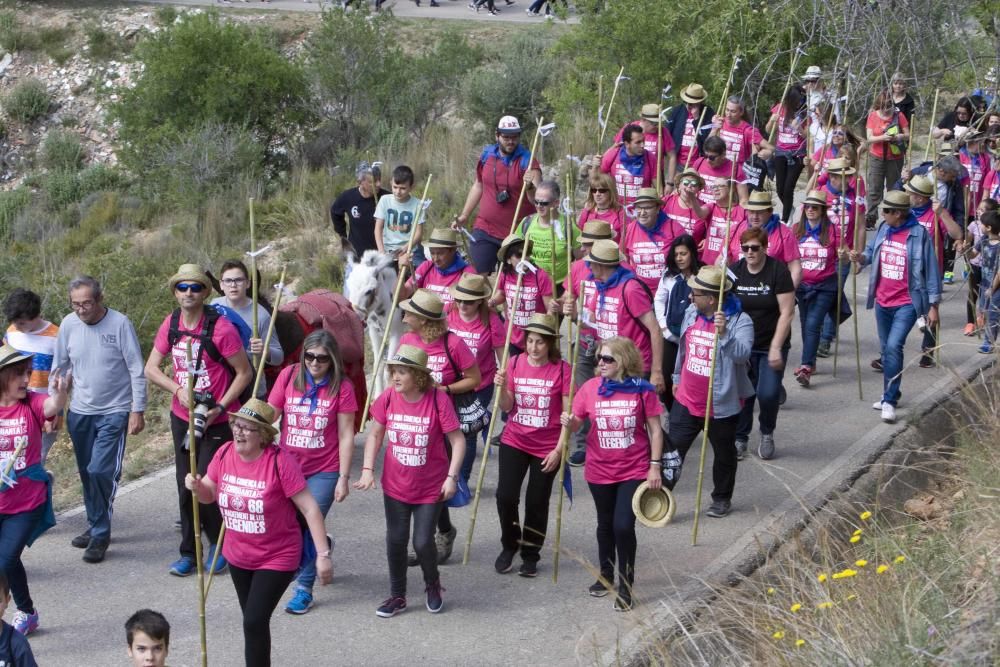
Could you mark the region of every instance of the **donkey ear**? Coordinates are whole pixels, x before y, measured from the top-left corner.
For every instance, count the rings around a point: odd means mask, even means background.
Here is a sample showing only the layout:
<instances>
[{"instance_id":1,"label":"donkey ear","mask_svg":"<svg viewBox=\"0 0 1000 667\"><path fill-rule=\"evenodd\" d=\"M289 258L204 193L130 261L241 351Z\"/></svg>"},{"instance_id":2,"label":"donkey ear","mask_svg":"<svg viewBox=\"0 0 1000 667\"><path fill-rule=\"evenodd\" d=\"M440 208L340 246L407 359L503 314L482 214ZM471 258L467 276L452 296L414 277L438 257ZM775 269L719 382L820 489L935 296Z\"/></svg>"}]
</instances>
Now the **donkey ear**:
<instances>
[{"instance_id":1,"label":"donkey ear","mask_svg":"<svg viewBox=\"0 0 1000 667\"><path fill-rule=\"evenodd\" d=\"M346 249L344 255L346 262L353 264L358 264L359 260L355 253L352 249Z\"/></svg>"}]
</instances>

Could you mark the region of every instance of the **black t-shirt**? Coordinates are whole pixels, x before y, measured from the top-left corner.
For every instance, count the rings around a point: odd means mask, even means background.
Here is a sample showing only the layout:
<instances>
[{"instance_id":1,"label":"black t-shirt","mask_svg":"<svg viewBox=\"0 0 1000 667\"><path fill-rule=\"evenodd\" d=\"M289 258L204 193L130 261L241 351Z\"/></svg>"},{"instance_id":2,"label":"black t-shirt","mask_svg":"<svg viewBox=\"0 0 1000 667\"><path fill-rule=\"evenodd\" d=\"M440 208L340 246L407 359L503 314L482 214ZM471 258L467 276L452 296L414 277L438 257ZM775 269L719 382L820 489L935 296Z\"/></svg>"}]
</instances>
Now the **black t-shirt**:
<instances>
[{"instance_id":1,"label":"black t-shirt","mask_svg":"<svg viewBox=\"0 0 1000 667\"><path fill-rule=\"evenodd\" d=\"M376 197L363 197L358 188L354 187L341 193L333 203L330 210L331 218L336 233L342 237L346 235L349 242L359 256L369 249L377 249L374 231L374 215L376 207ZM389 191L379 188L379 196L389 194Z\"/></svg>"},{"instance_id":2,"label":"black t-shirt","mask_svg":"<svg viewBox=\"0 0 1000 667\"><path fill-rule=\"evenodd\" d=\"M909 93L907 92L902 100L894 103L896 110L904 116L910 124L912 116L915 109L915 101Z\"/></svg>"},{"instance_id":3,"label":"black t-shirt","mask_svg":"<svg viewBox=\"0 0 1000 667\"><path fill-rule=\"evenodd\" d=\"M754 350L768 350L774 336L780 315L777 295L795 291L790 271L785 263L769 256L758 274L750 273L745 258L730 269L736 277L733 292L739 299L743 309L752 319L754 326ZM787 349L790 345L790 340L786 340L782 348Z\"/></svg>"}]
</instances>

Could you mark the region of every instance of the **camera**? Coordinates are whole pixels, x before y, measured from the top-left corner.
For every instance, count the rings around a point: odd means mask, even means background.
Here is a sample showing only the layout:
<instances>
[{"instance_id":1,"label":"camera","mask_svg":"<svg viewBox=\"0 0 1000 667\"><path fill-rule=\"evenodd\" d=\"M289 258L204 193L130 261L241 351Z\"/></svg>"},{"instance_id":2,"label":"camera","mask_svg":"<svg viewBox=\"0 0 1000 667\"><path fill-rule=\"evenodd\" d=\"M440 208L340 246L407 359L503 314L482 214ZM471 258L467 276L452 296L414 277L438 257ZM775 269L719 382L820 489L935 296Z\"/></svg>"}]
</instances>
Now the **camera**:
<instances>
[{"instance_id":1,"label":"camera","mask_svg":"<svg viewBox=\"0 0 1000 667\"><path fill-rule=\"evenodd\" d=\"M193 428L196 441L200 441L203 437L208 424L207 416L209 411L217 405L213 395L209 390L204 392L194 392L194 399L195 403L192 420L194 429Z\"/></svg>"},{"instance_id":2,"label":"camera","mask_svg":"<svg viewBox=\"0 0 1000 667\"><path fill-rule=\"evenodd\" d=\"M507 190L503 190L496 193L496 202L499 204L503 204L510 200L510 194Z\"/></svg>"}]
</instances>

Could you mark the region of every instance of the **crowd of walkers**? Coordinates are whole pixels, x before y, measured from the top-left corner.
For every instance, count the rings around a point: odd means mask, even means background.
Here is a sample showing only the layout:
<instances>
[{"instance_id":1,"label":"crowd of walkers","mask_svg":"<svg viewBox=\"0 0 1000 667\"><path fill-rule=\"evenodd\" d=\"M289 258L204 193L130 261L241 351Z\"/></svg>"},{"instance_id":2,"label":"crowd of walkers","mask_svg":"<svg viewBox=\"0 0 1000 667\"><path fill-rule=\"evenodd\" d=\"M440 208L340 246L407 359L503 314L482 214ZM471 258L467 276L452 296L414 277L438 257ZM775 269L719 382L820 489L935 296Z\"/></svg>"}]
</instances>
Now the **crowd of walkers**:
<instances>
[{"instance_id":1,"label":"crowd of walkers","mask_svg":"<svg viewBox=\"0 0 1000 667\"><path fill-rule=\"evenodd\" d=\"M398 306L406 332L386 357L387 389L367 401L345 373L338 331L318 330L306 336L294 358L266 333L273 313L266 301L251 299L252 274L241 261L225 261L215 276L197 264L184 264L165 282L178 306L164 316L145 362L130 319L104 304L100 282L84 275L68 284L70 313L58 325L41 318L41 299L27 288L12 291L3 306L10 325L0 352L0 564L16 609L13 628L27 636L40 625L21 554L52 522L51 483L44 461L65 417L83 488L88 529L70 541L88 563L101 563L112 541L112 511L127 437L144 430L148 382L169 397L180 529L177 558L164 569L174 576L229 573L242 611L247 665L270 665L270 618L294 581L284 611L305 615L333 574L335 535L327 533L328 514L352 492L381 488L385 517L388 596L374 612L385 619L406 610L408 567L420 567L427 611L444 609L440 565L451 557L458 533L453 510L469 503L477 457L496 455L497 573L536 577L549 535L550 499L559 474L580 465L595 507L598 579L586 592L598 598L612 593L614 610L632 609L638 548L635 497L678 485L687 453L703 430L714 451L709 517L723 518L733 510L738 463L752 451L763 461L779 456L776 423L787 394L783 381L798 309L799 347L792 374L801 389L823 390L821 365L852 312L844 290L851 272L870 266L866 307L875 311L881 354L870 365L883 374L883 392L873 407L891 424L900 400L906 339L915 324L922 332L919 367L934 367L941 326L939 308L943 286L953 282L957 256L969 269L969 306L963 333L983 336L980 352L992 352L1000 329L1000 152L1000 117L963 97L933 130L935 160L912 165L908 122L914 106L901 76L876 97L861 139L841 117L817 67L772 107L765 135L749 121L745 101L733 95L717 113L697 82L682 90L683 104L660 123L658 104L645 105L585 175L586 203L570 217L559 182L543 179L541 164L523 144L519 119L505 115L496 126L496 142L482 149L464 205L449 227L421 231L425 204L410 194L418 176L398 165L384 191L380 166L361 165L355 186L334 201L330 217L346 251L389 255L406 275ZM130 620L129 634L166 649L170 626L146 609ZM773 193L752 177L758 161L774 171ZM353 455L359 413L367 415L363 453ZM266 364L279 369L269 386L254 377ZM502 423L494 442L484 442L492 418ZM808 178L804 200L795 203L801 172Z\"/></svg>"}]
</instances>

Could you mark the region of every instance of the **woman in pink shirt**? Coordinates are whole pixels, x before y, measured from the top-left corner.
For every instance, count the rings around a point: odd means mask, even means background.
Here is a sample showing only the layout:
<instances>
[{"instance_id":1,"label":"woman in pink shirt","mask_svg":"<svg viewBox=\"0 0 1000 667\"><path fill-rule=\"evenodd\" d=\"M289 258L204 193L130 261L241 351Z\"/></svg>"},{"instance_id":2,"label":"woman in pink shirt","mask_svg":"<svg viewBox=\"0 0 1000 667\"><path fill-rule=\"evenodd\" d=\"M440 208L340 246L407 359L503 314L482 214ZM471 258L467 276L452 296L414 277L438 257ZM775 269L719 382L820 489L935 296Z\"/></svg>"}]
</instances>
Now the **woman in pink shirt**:
<instances>
[{"instance_id":1,"label":"woman in pink shirt","mask_svg":"<svg viewBox=\"0 0 1000 667\"><path fill-rule=\"evenodd\" d=\"M63 413L68 398L69 378L57 370L50 374L51 394L27 391L32 372L32 354L23 354L7 343L0 347L0 422L3 426L5 436L0 447L0 472L11 466L9 476L16 479L16 486L0 481L0 557L16 607L12 622L15 629L24 636L38 629L39 617L29 592L26 573L21 558L23 549L55 522L52 511L49 488L51 480L41 464L42 430L44 422Z\"/></svg>"},{"instance_id":2,"label":"woman in pink shirt","mask_svg":"<svg viewBox=\"0 0 1000 667\"><path fill-rule=\"evenodd\" d=\"M704 184L698 198L706 205L714 204L714 185L719 182L729 182L732 178L737 177L736 187L740 202L745 202L749 195L749 188L739 177L742 172L738 164L734 170L732 161L726 157L726 142L718 136L706 138L702 151L702 157L697 158L690 167L703 179Z\"/></svg>"},{"instance_id":3,"label":"woman in pink shirt","mask_svg":"<svg viewBox=\"0 0 1000 667\"><path fill-rule=\"evenodd\" d=\"M700 252L700 261L704 264L716 264L720 262L729 263L737 261L739 256L726 249L727 227L728 225L728 242L732 247L733 239L738 239L746 221L747 213L736 201L734 188L726 181L716 182L715 190L716 202L710 207L706 238L699 248Z\"/></svg>"},{"instance_id":4,"label":"woman in pink shirt","mask_svg":"<svg viewBox=\"0 0 1000 667\"><path fill-rule=\"evenodd\" d=\"M587 222L596 220L609 223L614 233L614 240L620 238L621 231L625 223L625 213L619 201L615 183L610 175L592 168L589 178L589 194L581 212L577 223L581 231Z\"/></svg>"},{"instance_id":5,"label":"woman in pink shirt","mask_svg":"<svg viewBox=\"0 0 1000 667\"><path fill-rule=\"evenodd\" d=\"M769 159L773 153L773 146L763 137L758 129L748 121L745 104L739 96L733 96L727 99L723 115L716 115L713 119L712 136L720 136L726 143L726 157L730 160L736 160L739 166L744 164L751 156L755 149L759 157L763 160ZM744 180L744 175L737 166L737 180Z\"/></svg>"},{"instance_id":6,"label":"woman in pink shirt","mask_svg":"<svg viewBox=\"0 0 1000 667\"><path fill-rule=\"evenodd\" d=\"M316 501L325 521L333 502L341 503L349 494L349 481L355 431L354 422L358 407L352 383L345 377L337 341L329 332L319 329L309 334L303 341L300 362L282 370L271 389L268 400L277 417L283 418L279 446L299 462L310 492ZM306 614L313 605L312 591L316 576L315 561L311 559L300 571L292 599L284 608L290 614Z\"/></svg>"},{"instance_id":7,"label":"woman in pink shirt","mask_svg":"<svg viewBox=\"0 0 1000 667\"><path fill-rule=\"evenodd\" d=\"M513 318L514 326L510 343L510 356L523 352L525 335L523 329L533 314L548 312L555 290L552 279L543 268L526 269L521 282L520 297L516 298L518 278L516 267L521 262L524 252L525 240L515 234L505 238L497 255L501 264L495 291L489 302L490 307L495 308L501 304L505 305L505 318ZM517 309L513 308L516 299Z\"/></svg>"},{"instance_id":8,"label":"woman in pink shirt","mask_svg":"<svg viewBox=\"0 0 1000 667\"><path fill-rule=\"evenodd\" d=\"M432 613L439 613L443 606L434 533L443 504L456 493L464 450L464 440L454 407L445 392L435 385L427 361L427 355L421 348L403 344L387 362L392 385L373 402L371 409L373 424L366 440L361 478L354 486L360 490L376 488L374 470L378 451L385 439L389 442L383 464L382 481L387 533L386 544L390 578L390 596L375 610L378 617L389 618L405 610L407 583L407 548L413 523L413 543L426 585L426 608Z\"/></svg>"},{"instance_id":9,"label":"woman in pink shirt","mask_svg":"<svg viewBox=\"0 0 1000 667\"><path fill-rule=\"evenodd\" d=\"M622 248L628 264L640 280L645 283L651 294L656 289L667 262L668 251L673 240L685 233L684 227L660 210L660 201L654 188L644 188L638 192L634 206L634 219L629 222L622 236Z\"/></svg>"},{"instance_id":10,"label":"woman in pink shirt","mask_svg":"<svg viewBox=\"0 0 1000 667\"><path fill-rule=\"evenodd\" d=\"M661 210L683 227L686 233L692 236L698 244L704 239L707 229L707 221L709 214L709 205L704 204L701 197L706 185L705 181L699 173L693 169L689 168L677 176L677 186L674 192L664 198L664 204Z\"/></svg>"},{"instance_id":11,"label":"woman in pink shirt","mask_svg":"<svg viewBox=\"0 0 1000 667\"><path fill-rule=\"evenodd\" d=\"M773 107L767 126L769 133L776 130L776 137L774 165L775 177L775 189L783 206L782 221L787 223L792 214L795 187L803 169L806 152L806 139L809 123L807 110L803 96L797 88L791 86L781 102Z\"/></svg>"},{"instance_id":12,"label":"woman in pink shirt","mask_svg":"<svg viewBox=\"0 0 1000 667\"><path fill-rule=\"evenodd\" d=\"M322 515L295 457L272 444L277 431L273 426L275 416L271 405L258 399L250 399L236 412L229 413L233 438L217 450L204 476L188 473L184 480L186 488L194 492L201 503L217 503L227 529L222 548L243 614L245 665L259 667L271 666L270 619L281 597L302 564L304 535L295 510L303 515L314 547L316 568L322 585L332 581L333 567Z\"/></svg>"},{"instance_id":13,"label":"woman in pink shirt","mask_svg":"<svg viewBox=\"0 0 1000 667\"><path fill-rule=\"evenodd\" d=\"M526 352L510 359L506 371L497 371L494 384L500 392L500 409L509 414L500 444L496 498L501 531L502 550L495 563L495 570L501 574L510 573L514 556L520 551L522 562L518 574L524 577L534 577L547 530L548 509L552 486L561 461L561 453L558 446L561 430L560 415L569 408L568 397L572 371L567 363L561 359L557 318L552 315L535 314L526 327ZM528 477L523 525L518 511L524 476Z\"/></svg>"},{"instance_id":14,"label":"woman in pink shirt","mask_svg":"<svg viewBox=\"0 0 1000 667\"><path fill-rule=\"evenodd\" d=\"M611 591L617 570L618 586L614 607L618 611L631 610L637 545L632 497L643 480L654 490L662 486L663 435L659 420L662 408L653 385L642 379L642 358L631 339L616 337L602 341L598 356L599 375L585 383L574 397L571 412L562 414L561 423L574 431L580 427L583 419L590 419L591 427L587 441L585 476L596 506L600 578L589 589L591 596L602 597Z\"/></svg>"},{"instance_id":15,"label":"woman in pink shirt","mask_svg":"<svg viewBox=\"0 0 1000 667\"><path fill-rule=\"evenodd\" d=\"M824 319L834 306L838 290L836 271L838 248L842 248L846 258L847 247L846 240L841 237L839 228L830 221L826 214L827 202L823 191L814 190L809 192L803 206L803 214L791 230L797 239L801 258L802 279L796 290L796 297L800 318L802 341L801 363L794 376L801 386L808 387L816 366L817 351Z\"/></svg>"}]
</instances>

